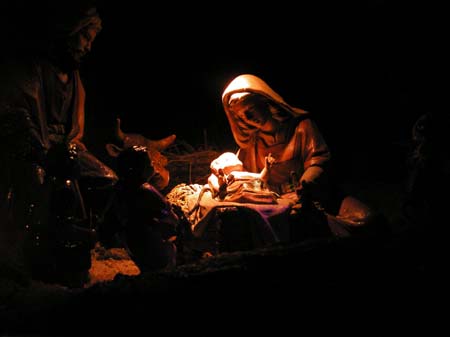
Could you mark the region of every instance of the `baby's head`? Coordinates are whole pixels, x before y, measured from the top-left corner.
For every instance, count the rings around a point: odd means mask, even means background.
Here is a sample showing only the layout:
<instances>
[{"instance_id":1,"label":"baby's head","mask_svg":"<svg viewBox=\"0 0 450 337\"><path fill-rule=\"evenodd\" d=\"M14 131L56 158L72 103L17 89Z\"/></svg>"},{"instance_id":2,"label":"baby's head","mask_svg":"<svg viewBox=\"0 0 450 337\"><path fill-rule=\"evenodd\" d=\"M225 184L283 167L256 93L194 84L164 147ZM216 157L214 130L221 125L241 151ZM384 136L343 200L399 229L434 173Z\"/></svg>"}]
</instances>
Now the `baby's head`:
<instances>
[{"instance_id":1,"label":"baby's head","mask_svg":"<svg viewBox=\"0 0 450 337\"><path fill-rule=\"evenodd\" d=\"M243 171L243 163L238 159L237 155L231 152L225 152L218 157L212 161L210 166L211 170L215 175L219 175L219 170L223 170L224 174L228 174L233 171Z\"/></svg>"}]
</instances>

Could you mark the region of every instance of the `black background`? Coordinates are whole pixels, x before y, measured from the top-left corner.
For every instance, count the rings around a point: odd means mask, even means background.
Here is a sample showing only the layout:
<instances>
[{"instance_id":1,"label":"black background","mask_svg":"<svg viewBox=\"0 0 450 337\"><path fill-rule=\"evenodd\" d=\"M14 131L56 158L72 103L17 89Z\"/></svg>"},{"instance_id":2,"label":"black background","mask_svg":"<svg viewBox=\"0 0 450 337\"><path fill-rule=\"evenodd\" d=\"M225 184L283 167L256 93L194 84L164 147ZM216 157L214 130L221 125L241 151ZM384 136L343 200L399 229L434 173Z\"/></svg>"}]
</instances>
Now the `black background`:
<instances>
[{"instance_id":1,"label":"black background","mask_svg":"<svg viewBox=\"0 0 450 337\"><path fill-rule=\"evenodd\" d=\"M199 149L205 142L220 149L236 150L221 103L221 95L228 82L241 73L252 73L262 78L289 103L312 112L342 171L353 175L384 172L383 176L388 178L393 167L400 167L404 154L404 145L410 138L411 127L419 116L429 110L437 109L439 99L436 75L441 73L436 61L435 35L439 31L432 25L436 9L420 4L374 0L325 3L295 2L241 3L190 3L130 1L96 1L103 23L103 29L94 43L92 52L82 65L81 71L87 92L87 113L86 142L95 151L101 151L116 117L121 117L124 131L140 133L154 139L174 134ZM3 46L16 48L45 26L47 2L32 5L25 1L6 1L2 10Z\"/></svg>"},{"instance_id":2,"label":"black background","mask_svg":"<svg viewBox=\"0 0 450 337\"><path fill-rule=\"evenodd\" d=\"M279 1L238 4L229 2L204 2L200 4L137 0L121 2L113 0L97 3L104 26L81 70L87 92L86 139L88 147L100 156L104 156L104 144L112 133L115 117L121 117L124 131L140 133L154 139L175 133L178 137L199 148L204 142L204 129L209 143L220 149L236 149L221 104L221 95L228 82L241 73L252 73L261 77L290 104L311 111L331 149L336 162L337 173L350 180L401 182L405 175L404 162L412 126L418 117L428 111L440 111L446 79L439 60L449 38L439 39L439 10L423 3L374 0L318 2L314 1L296 2L292 0L286 5ZM46 287L41 297L23 296L14 288L21 305L31 299L30 311L14 316L20 331L46 326L61 335L70 331L99 331L155 325L155 312L179 312L178 318L188 317L193 304L198 304L204 323L214 316L221 328L229 317L232 323L252 310L285 314L283 299L298 306L283 319L283 324L297 323L300 311L317 312L320 318L335 316L342 310L333 306L355 298L359 307L380 300L383 316L377 315L377 324L386 319L394 307L396 322L403 309L397 303L411 304L408 311L423 312L417 306L423 296L423 266L419 269L413 260L422 255L423 244L415 244L413 249L403 243L381 254L364 240L352 245L327 245L314 251L309 249L268 258L263 268L260 259L242 261L242 268L225 264L225 274L212 259L211 278L195 271L193 277L162 278L152 287L152 277L142 283L127 283L121 278L109 288L98 288L74 300L73 296L60 308L63 298L58 290L53 298ZM48 25L46 10L49 5L43 1L5 0L0 3L0 58L11 53L26 53L25 44L35 44ZM383 209L392 211L396 206L396 189L380 189L376 196L385 204ZM224 302L234 302L234 308L244 307L245 314L217 315ZM41 311L38 299L45 298L45 305ZM394 296L385 296L385 292L394 292Z\"/></svg>"}]
</instances>

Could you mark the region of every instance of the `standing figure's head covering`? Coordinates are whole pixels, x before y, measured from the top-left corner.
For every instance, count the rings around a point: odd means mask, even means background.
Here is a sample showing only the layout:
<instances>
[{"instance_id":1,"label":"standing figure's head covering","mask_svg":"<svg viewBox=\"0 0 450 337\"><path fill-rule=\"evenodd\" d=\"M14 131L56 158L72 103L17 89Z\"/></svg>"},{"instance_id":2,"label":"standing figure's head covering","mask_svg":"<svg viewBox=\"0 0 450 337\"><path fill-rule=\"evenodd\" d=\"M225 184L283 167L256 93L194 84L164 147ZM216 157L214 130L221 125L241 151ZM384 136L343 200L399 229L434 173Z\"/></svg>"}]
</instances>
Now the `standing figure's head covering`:
<instances>
[{"instance_id":1,"label":"standing figure's head covering","mask_svg":"<svg viewBox=\"0 0 450 337\"><path fill-rule=\"evenodd\" d=\"M96 8L92 7L83 12L81 16L79 17L79 21L75 21L71 26L68 26L68 36L75 34L81 30L86 28L90 28L95 29L98 33L102 28L102 22L100 17L97 12Z\"/></svg>"},{"instance_id":2,"label":"standing figure's head covering","mask_svg":"<svg viewBox=\"0 0 450 337\"><path fill-rule=\"evenodd\" d=\"M54 5L48 11L49 21L47 29L49 29L45 43L39 48L47 54L52 63L58 65L58 67L67 71L78 69L83 59L91 51L91 45L97 34L102 28L102 21L95 7L90 3L85 3L81 0L78 2L72 2L68 3L64 2Z\"/></svg>"},{"instance_id":3,"label":"standing figure's head covering","mask_svg":"<svg viewBox=\"0 0 450 337\"><path fill-rule=\"evenodd\" d=\"M251 135L255 130L244 125L232 111L231 106L235 103L245 99L250 95L259 95L267 99L270 104L287 113L285 115L294 117L306 115L309 113L302 109L294 107L285 102L283 98L271 88L267 83L257 76L249 74L243 74L238 76L229 83L222 95L222 103L231 127L232 132L236 142L242 148L247 146Z\"/></svg>"},{"instance_id":4,"label":"standing figure's head covering","mask_svg":"<svg viewBox=\"0 0 450 337\"><path fill-rule=\"evenodd\" d=\"M57 38L65 38L73 35L84 29L89 28L95 29L98 33L102 28L102 21L97 11L97 8L92 4L75 4L70 6L58 6L52 9L52 12L54 32Z\"/></svg>"}]
</instances>

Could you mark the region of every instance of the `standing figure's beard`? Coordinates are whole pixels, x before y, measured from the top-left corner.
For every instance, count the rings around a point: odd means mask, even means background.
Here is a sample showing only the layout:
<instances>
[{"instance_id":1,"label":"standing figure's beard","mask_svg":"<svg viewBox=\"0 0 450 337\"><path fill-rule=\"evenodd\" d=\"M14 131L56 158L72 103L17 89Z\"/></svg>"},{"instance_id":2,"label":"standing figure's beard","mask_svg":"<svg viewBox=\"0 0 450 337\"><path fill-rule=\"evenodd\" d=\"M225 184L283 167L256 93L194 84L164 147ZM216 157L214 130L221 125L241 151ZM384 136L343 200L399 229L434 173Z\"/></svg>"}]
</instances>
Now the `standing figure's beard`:
<instances>
[{"instance_id":1,"label":"standing figure's beard","mask_svg":"<svg viewBox=\"0 0 450 337\"><path fill-rule=\"evenodd\" d=\"M51 61L57 65L62 71L66 72L70 72L79 69L80 65L86 55L87 54L69 47L65 41L60 41L54 45L50 52L49 56Z\"/></svg>"}]
</instances>

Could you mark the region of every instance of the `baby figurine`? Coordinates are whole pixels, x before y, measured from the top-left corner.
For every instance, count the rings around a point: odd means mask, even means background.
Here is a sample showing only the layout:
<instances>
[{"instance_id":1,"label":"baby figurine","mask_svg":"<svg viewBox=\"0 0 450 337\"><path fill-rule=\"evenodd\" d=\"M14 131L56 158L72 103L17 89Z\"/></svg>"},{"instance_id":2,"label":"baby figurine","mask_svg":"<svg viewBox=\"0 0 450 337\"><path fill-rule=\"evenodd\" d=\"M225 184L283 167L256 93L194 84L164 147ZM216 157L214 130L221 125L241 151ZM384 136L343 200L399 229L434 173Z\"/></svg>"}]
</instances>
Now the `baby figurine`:
<instances>
[{"instance_id":1,"label":"baby figurine","mask_svg":"<svg viewBox=\"0 0 450 337\"><path fill-rule=\"evenodd\" d=\"M252 182L254 186L258 185L258 188L265 188L269 179L270 169L275 160L270 154L265 157L265 166L260 173L256 173L245 171L242 163L237 156L237 155L231 152L225 152L211 162L210 168L212 172L208 179L208 183L215 196L218 195L221 200L223 200L227 194L233 192L243 183L248 183ZM237 186L233 187L232 184Z\"/></svg>"}]
</instances>

